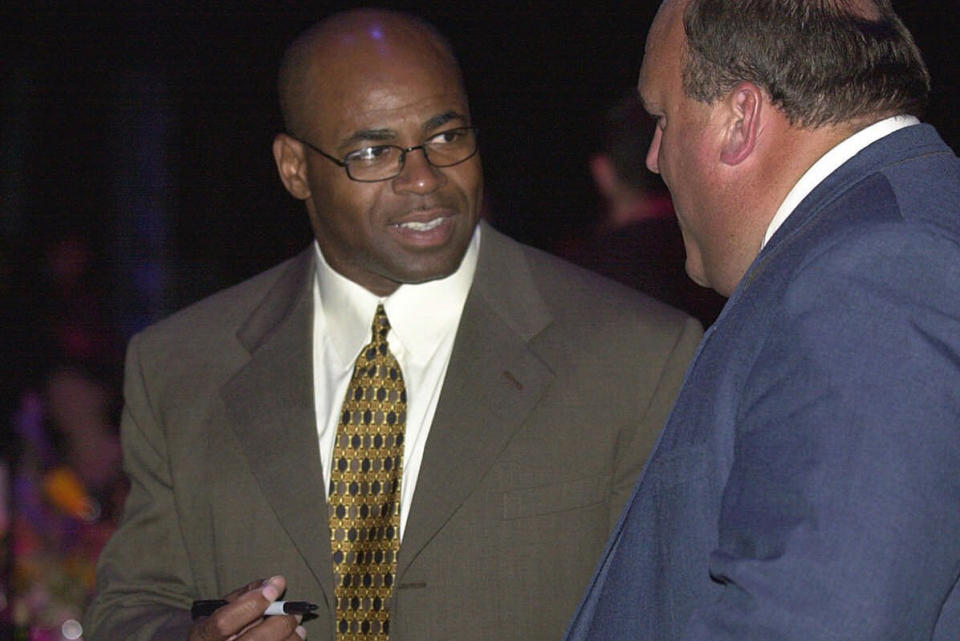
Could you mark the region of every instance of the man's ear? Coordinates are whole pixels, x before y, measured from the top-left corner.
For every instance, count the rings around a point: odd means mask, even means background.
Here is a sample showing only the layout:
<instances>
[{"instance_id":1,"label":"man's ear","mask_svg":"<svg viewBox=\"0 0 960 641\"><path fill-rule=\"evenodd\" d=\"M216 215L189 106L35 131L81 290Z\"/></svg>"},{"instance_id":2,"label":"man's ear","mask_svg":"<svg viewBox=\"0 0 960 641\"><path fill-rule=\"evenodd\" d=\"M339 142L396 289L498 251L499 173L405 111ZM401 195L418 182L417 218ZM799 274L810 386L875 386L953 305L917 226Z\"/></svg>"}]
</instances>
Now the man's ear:
<instances>
[{"instance_id":1,"label":"man's ear","mask_svg":"<svg viewBox=\"0 0 960 641\"><path fill-rule=\"evenodd\" d=\"M740 82L727 96L724 100L727 114L725 136L721 153L721 161L728 165L736 165L747 159L754 151L761 126L762 111L764 106L762 89L750 82Z\"/></svg>"},{"instance_id":2,"label":"man's ear","mask_svg":"<svg viewBox=\"0 0 960 641\"><path fill-rule=\"evenodd\" d=\"M275 161L280 178L288 192L294 197L300 200L304 200L310 197L310 190L306 175L306 165L303 144L283 133L278 133L274 140L272 149Z\"/></svg>"}]
</instances>

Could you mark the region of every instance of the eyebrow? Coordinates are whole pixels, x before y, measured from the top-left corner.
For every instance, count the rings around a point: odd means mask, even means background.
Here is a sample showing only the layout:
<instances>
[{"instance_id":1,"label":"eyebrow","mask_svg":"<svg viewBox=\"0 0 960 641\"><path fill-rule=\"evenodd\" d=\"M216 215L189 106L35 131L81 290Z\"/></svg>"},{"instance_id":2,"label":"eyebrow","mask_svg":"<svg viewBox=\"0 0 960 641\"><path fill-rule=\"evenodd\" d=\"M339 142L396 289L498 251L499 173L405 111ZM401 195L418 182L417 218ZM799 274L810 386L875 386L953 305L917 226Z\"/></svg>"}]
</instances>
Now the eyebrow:
<instances>
[{"instance_id":1,"label":"eyebrow","mask_svg":"<svg viewBox=\"0 0 960 641\"><path fill-rule=\"evenodd\" d=\"M429 119L423 125L424 134L444 125L453 120L460 120L466 122L466 117L462 114L456 111L451 110L441 114L439 114Z\"/></svg>"},{"instance_id":2,"label":"eyebrow","mask_svg":"<svg viewBox=\"0 0 960 641\"><path fill-rule=\"evenodd\" d=\"M385 129L368 129L358 130L345 139L338 145L338 149L342 150L357 143L365 141L390 141L396 138L397 134L395 130Z\"/></svg>"},{"instance_id":3,"label":"eyebrow","mask_svg":"<svg viewBox=\"0 0 960 641\"><path fill-rule=\"evenodd\" d=\"M338 145L338 149L342 150L357 143L367 141L384 142L394 140L398 134L396 130L388 128L373 128L371 129L363 129L355 131ZM454 120L460 120L466 122L466 116L455 110L451 110L431 117L425 121L422 127L424 134L428 133Z\"/></svg>"}]
</instances>

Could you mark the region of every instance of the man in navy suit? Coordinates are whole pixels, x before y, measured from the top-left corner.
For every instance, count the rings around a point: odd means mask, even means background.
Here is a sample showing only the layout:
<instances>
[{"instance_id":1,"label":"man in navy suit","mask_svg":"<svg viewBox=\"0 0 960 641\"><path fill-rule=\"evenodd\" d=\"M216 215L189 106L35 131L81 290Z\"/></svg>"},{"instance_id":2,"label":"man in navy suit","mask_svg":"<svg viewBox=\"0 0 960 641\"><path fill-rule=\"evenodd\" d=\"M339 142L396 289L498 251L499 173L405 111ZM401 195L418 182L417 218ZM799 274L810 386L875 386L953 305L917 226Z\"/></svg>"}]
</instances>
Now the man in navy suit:
<instances>
[{"instance_id":1,"label":"man in navy suit","mask_svg":"<svg viewBox=\"0 0 960 641\"><path fill-rule=\"evenodd\" d=\"M663 177L673 196L687 252L687 273L730 299L701 344L672 413L568 632L569 641L672 640L960 640L960 161L933 128L916 120L928 93L929 77L913 40L886 0L665 0L650 31L638 87L646 108L659 121L646 163Z\"/></svg>"}]
</instances>

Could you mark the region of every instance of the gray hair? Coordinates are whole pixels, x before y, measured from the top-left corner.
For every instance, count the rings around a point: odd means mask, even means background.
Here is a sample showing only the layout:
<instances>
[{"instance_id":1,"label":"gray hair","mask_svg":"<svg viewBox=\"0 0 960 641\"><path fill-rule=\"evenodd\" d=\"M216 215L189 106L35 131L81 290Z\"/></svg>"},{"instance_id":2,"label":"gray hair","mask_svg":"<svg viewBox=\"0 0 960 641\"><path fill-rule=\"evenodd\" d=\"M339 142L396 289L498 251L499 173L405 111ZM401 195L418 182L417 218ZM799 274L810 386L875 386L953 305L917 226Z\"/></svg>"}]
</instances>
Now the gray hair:
<instances>
[{"instance_id":1,"label":"gray hair","mask_svg":"<svg viewBox=\"0 0 960 641\"><path fill-rule=\"evenodd\" d=\"M916 43L887 0L691 0L683 15L687 43L684 53L683 86L688 96L709 104L730 92L739 82L749 81L764 89L793 125L807 127L841 124L863 117L903 113L921 116L930 90L930 78Z\"/></svg>"}]
</instances>

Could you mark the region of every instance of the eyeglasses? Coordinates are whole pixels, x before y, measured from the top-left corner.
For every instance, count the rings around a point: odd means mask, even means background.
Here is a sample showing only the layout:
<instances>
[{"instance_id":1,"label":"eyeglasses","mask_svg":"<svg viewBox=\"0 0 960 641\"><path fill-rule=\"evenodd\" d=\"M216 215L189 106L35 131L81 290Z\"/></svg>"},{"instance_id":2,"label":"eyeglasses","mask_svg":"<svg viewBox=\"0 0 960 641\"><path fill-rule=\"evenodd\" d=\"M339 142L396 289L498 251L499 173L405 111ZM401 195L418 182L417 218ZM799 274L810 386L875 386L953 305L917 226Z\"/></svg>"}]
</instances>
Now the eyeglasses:
<instances>
[{"instance_id":1,"label":"eyeglasses","mask_svg":"<svg viewBox=\"0 0 960 641\"><path fill-rule=\"evenodd\" d=\"M458 127L434 134L422 144L406 148L394 145L372 145L350 152L341 160L323 151L309 142L288 134L317 153L345 169L349 179L360 182L377 182L391 179L399 175L403 170L407 154L418 149L422 150L428 163L435 167L450 167L466 161L477 153L477 131L475 127Z\"/></svg>"}]
</instances>

